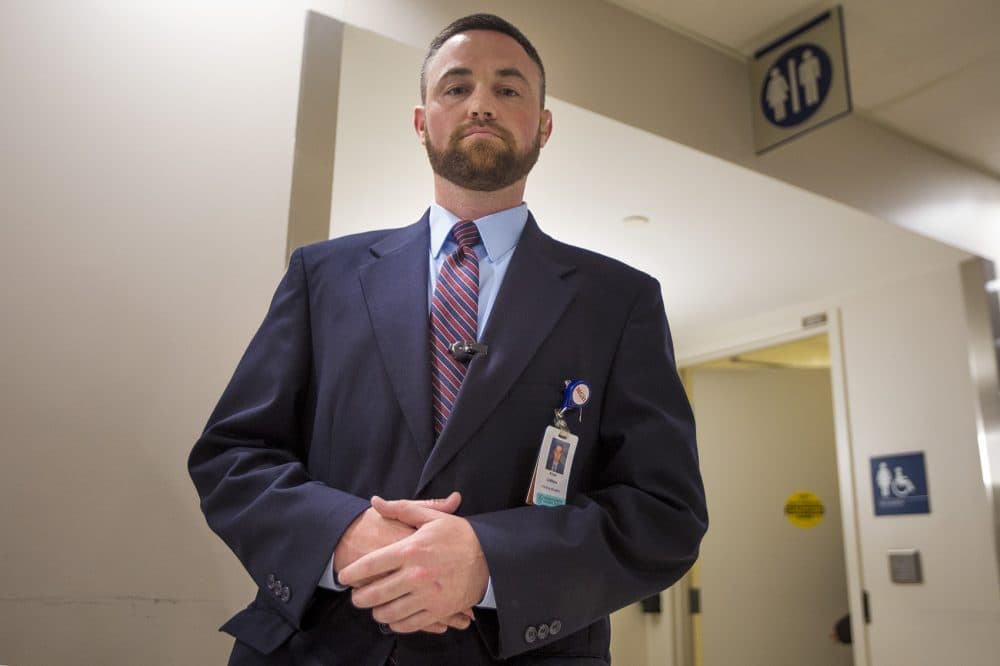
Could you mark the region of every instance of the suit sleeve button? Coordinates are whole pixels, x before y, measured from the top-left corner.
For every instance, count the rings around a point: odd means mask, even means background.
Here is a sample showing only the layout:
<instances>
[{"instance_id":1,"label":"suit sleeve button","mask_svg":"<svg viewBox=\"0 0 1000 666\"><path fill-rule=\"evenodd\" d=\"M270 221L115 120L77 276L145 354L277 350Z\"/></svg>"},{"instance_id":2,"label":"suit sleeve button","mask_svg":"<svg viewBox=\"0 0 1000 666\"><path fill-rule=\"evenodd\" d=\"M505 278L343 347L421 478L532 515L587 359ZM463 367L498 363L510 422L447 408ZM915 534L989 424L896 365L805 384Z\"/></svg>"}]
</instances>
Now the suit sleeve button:
<instances>
[{"instance_id":1,"label":"suit sleeve button","mask_svg":"<svg viewBox=\"0 0 1000 666\"><path fill-rule=\"evenodd\" d=\"M535 642L538 636L537 630L535 626L529 626L525 631L524 638L527 643L531 644Z\"/></svg>"},{"instance_id":2,"label":"suit sleeve button","mask_svg":"<svg viewBox=\"0 0 1000 666\"><path fill-rule=\"evenodd\" d=\"M542 640L546 639L549 635L550 631L549 625L543 623L537 626L537 635L538 639Z\"/></svg>"},{"instance_id":3,"label":"suit sleeve button","mask_svg":"<svg viewBox=\"0 0 1000 666\"><path fill-rule=\"evenodd\" d=\"M291 597L291 592L288 586L284 586L280 592L280 597L283 603L288 603Z\"/></svg>"},{"instance_id":4,"label":"suit sleeve button","mask_svg":"<svg viewBox=\"0 0 1000 666\"><path fill-rule=\"evenodd\" d=\"M556 619L551 622L549 626L549 631L550 635L555 636L561 631L562 625L560 620Z\"/></svg>"}]
</instances>

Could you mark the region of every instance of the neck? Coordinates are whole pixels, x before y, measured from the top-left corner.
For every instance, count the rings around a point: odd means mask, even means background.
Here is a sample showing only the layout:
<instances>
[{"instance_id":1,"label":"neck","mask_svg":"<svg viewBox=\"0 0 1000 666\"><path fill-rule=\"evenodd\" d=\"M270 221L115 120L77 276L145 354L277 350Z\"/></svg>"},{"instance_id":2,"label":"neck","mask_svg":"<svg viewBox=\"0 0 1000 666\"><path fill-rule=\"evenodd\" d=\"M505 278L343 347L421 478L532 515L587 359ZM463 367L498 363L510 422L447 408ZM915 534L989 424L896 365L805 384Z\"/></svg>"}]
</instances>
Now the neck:
<instances>
[{"instance_id":1,"label":"neck","mask_svg":"<svg viewBox=\"0 0 1000 666\"><path fill-rule=\"evenodd\" d=\"M462 219L477 219L493 213L515 207L522 203L526 179L522 179L503 189L490 192L476 191L462 188L439 176L435 175L435 199L436 203Z\"/></svg>"}]
</instances>

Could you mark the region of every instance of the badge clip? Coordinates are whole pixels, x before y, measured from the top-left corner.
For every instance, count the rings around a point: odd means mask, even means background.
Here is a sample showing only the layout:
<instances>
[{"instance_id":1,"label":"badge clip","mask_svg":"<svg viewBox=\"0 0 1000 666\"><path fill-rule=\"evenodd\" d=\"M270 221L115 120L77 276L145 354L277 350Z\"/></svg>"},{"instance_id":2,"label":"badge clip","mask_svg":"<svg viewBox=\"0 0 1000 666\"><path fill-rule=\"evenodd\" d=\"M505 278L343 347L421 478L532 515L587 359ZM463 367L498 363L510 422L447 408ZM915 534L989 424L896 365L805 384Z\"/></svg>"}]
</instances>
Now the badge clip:
<instances>
[{"instance_id":1,"label":"badge clip","mask_svg":"<svg viewBox=\"0 0 1000 666\"><path fill-rule=\"evenodd\" d=\"M580 419L582 423L582 408L589 402L590 396L590 388L586 381L582 380L566 380L564 384L563 397L561 407L555 410L554 415L553 425L562 432L569 433L569 427L564 415L569 411L576 410L580 410Z\"/></svg>"}]
</instances>

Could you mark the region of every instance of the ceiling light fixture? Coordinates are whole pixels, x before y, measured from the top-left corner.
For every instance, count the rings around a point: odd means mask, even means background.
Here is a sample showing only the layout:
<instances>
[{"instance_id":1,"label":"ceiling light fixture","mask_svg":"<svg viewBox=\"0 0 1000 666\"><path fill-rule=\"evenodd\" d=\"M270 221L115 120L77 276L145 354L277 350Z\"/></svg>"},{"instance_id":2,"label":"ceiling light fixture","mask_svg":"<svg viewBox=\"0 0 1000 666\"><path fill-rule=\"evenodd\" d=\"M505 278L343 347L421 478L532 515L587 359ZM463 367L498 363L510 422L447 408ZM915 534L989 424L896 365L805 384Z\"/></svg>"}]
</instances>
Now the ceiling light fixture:
<instances>
[{"instance_id":1,"label":"ceiling light fixture","mask_svg":"<svg viewBox=\"0 0 1000 666\"><path fill-rule=\"evenodd\" d=\"M623 223L628 226L641 226L649 223L650 221L649 217L642 215L630 215L623 218Z\"/></svg>"}]
</instances>

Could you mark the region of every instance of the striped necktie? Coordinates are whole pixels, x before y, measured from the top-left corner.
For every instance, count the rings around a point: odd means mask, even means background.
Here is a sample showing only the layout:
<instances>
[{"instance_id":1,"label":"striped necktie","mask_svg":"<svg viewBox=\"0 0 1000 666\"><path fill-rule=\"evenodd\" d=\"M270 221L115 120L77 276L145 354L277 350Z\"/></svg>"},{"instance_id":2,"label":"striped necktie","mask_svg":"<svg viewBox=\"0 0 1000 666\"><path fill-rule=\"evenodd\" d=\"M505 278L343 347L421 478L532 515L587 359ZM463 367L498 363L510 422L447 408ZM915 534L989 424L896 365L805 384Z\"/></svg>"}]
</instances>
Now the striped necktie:
<instances>
[{"instance_id":1,"label":"striped necktie","mask_svg":"<svg viewBox=\"0 0 1000 666\"><path fill-rule=\"evenodd\" d=\"M478 230L473 221L464 220L455 224L450 232L459 246L445 261L440 270L432 300L430 313L432 396L434 432L439 435L450 416L467 369L467 364L456 359L449 351L451 343L465 341L474 342L477 338L479 281L479 268L474 246L481 241Z\"/></svg>"}]
</instances>

